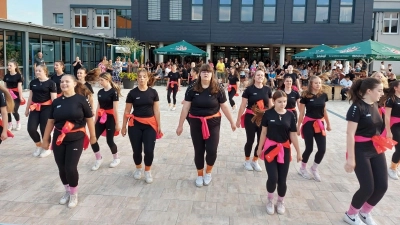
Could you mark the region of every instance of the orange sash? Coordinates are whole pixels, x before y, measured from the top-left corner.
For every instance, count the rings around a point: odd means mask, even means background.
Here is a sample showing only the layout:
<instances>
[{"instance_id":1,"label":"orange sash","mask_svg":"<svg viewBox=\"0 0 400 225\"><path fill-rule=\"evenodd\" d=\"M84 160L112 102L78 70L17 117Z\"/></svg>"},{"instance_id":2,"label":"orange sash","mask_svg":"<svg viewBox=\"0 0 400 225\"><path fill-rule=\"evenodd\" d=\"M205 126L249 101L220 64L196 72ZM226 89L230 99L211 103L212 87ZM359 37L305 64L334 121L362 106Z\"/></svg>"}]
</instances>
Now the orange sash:
<instances>
[{"instance_id":1,"label":"orange sash","mask_svg":"<svg viewBox=\"0 0 400 225\"><path fill-rule=\"evenodd\" d=\"M85 134L84 141L83 149L86 150L88 147L90 142L89 138L86 133L86 129L87 128L83 127L73 130L74 124L68 121L67 121L61 130L59 130L61 133L58 137L56 141L56 145L61 145L63 141L63 140L68 133L80 132L80 131L84 133Z\"/></svg>"},{"instance_id":2,"label":"orange sash","mask_svg":"<svg viewBox=\"0 0 400 225\"><path fill-rule=\"evenodd\" d=\"M305 116L303 120L302 125L300 129L302 138L304 139L303 130L304 124L311 121L312 123L313 121L313 126L315 134L316 133L322 133L323 136L326 136L325 128L323 123L322 123L324 120L324 118L318 119L311 118L307 116Z\"/></svg>"},{"instance_id":3,"label":"orange sash","mask_svg":"<svg viewBox=\"0 0 400 225\"><path fill-rule=\"evenodd\" d=\"M7 130L7 136L13 138L14 136L11 131ZM0 126L4 128L3 125L2 119L0 117Z\"/></svg>"},{"instance_id":4,"label":"orange sash","mask_svg":"<svg viewBox=\"0 0 400 225\"><path fill-rule=\"evenodd\" d=\"M169 84L171 88L174 88L175 84L177 85L179 83L176 81L170 81Z\"/></svg>"},{"instance_id":5,"label":"orange sash","mask_svg":"<svg viewBox=\"0 0 400 225\"><path fill-rule=\"evenodd\" d=\"M155 130L156 134L156 139L158 139L162 138L163 134L162 132L160 133L158 133L158 126L157 121L155 117L156 116L148 117L149 118L136 117L132 114L126 114L125 116L128 118L129 122L128 121L128 126L134 126L134 120L136 120L141 123L149 125Z\"/></svg>"},{"instance_id":6,"label":"orange sash","mask_svg":"<svg viewBox=\"0 0 400 225\"><path fill-rule=\"evenodd\" d=\"M386 137L382 136L376 135L370 138L369 137L357 136L356 134L355 138L355 142L363 142L372 141L373 144L378 154L380 154L384 152L388 149L390 150L394 147L393 146L397 145L398 142Z\"/></svg>"},{"instance_id":7,"label":"orange sash","mask_svg":"<svg viewBox=\"0 0 400 225\"><path fill-rule=\"evenodd\" d=\"M232 89L233 88L234 88L236 92L235 95L235 96L239 96L239 94L237 92L238 88L237 90L237 85L230 85L229 83L228 87L229 88L227 89L229 93Z\"/></svg>"},{"instance_id":8,"label":"orange sash","mask_svg":"<svg viewBox=\"0 0 400 225\"><path fill-rule=\"evenodd\" d=\"M21 99L20 105L25 105L26 104L26 100L21 96L19 97L22 97L22 101ZM14 92L18 93L18 88L11 88L8 90L10 90Z\"/></svg>"},{"instance_id":9,"label":"orange sash","mask_svg":"<svg viewBox=\"0 0 400 225\"><path fill-rule=\"evenodd\" d=\"M204 117L198 116L193 116L193 115L189 113L189 117L192 118L196 118L201 120L202 124L202 131L203 139L205 140L209 138L210 136L209 127L208 129L207 119L209 119L217 117L221 117L221 113L219 112L216 113L216 114L209 116Z\"/></svg>"},{"instance_id":10,"label":"orange sash","mask_svg":"<svg viewBox=\"0 0 400 225\"><path fill-rule=\"evenodd\" d=\"M271 162L278 156L278 163L284 163L284 148L288 148L290 152L290 144L289 140L283 143L278 143L268 139L267 138L264 144L262 155L263 155L266 150L270 147L275 145L275 148L271 150L268 154L265 155L265 159L270 163ZM292 159L290 155L290 157L290 162Z\"/></svg>"},{"instance_id":11,"label":"orange sash","mask_svg":"<svg viewBox=\"0 0 400 225\"><path fill-rule=\"evenodd\" d=\"M41 106L44 105L42 106L47 106L52 104L52 100L51 99L47 101L42 103L34 103L33 101L29 107L30 111L41 111Z\"/></svg>"},{"instance_id":12,"label":"orange sash","mask_svg":"<svg viewBox=\"0 0 400 225\"><path fill-rule=\"evenodd\" d=\"M109 110L102 109L100 108L97 113L98 117L99 119L100 117L100 123L103 124L107 121L107 114L113 115L114 117L114 121L115 119L114 109L107 109ZM102 136L106 136L106 131L105 129L101 135ZM117 131L115 131L114 136L118 136L119 134L119 132ZM116 123L118 122L116 121L115 121Z\"/></svg>"}]
</instances>

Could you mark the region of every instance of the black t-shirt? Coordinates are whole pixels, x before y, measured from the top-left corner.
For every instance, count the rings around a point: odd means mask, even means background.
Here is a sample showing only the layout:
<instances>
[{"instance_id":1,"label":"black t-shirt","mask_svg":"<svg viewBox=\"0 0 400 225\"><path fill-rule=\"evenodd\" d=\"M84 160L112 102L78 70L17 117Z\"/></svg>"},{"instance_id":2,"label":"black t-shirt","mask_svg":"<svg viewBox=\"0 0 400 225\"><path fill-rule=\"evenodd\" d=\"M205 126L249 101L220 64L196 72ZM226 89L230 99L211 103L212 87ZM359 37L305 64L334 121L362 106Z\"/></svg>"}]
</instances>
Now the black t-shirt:
<instances>
[{"instance_id":1,"label":"black t-shirt","mask_svg":"<svg viewBox=\"0 0 400 225\"><path fill-rule=\"evenodd\" d=\"M98 100L100 109L108 110L109 109L113 109L113 102L115 101L119 101L119 99L118 92L113 88L107 91L104 90L104 88L98 91Z\"/></svg>"},{"instance_id":2,"label":"black t-shirt","mask_svg":"<svg viewBox=\"0 0 400 225\"><path fill-rule=\"evenodd\" d=\"M263 86L262 88L258 88L254 85L247 87L245 91L243 92L242 97L247 99L248 100L246 108L251 109L253 105L255 105L258 101L262 99L264 103L264 106L266 109L269 108L268 103L269 103L269 99L272 98L272 90L267 86Z\"/></svg>"},{"instance_id":3,"label":"black t-shirt","mask_svg":"<svg viewBox=\"0 0 400 225\"><path fill-rule=\"evenodd\" d=\"M188 72L184 67L182 70L182 78L184 79L188 79Z\"/></svg>"},{"instance_id":4,"label":"black t-shirt","mask_svg":"<svg viewBox=\"0 0 400 225\"><path fill-rule=\"evenodd\" d=\"M306 111L305 116L307 116L314 119L320 119L324 117L325 102L329 101L328 100L328 98L327 94L323 93L318 98L315 94L312 98L301 97L300 102L301 104L305 104L305 109Z\"/></svg>"},{"instance_id":5,"label":"black t-shirt","mask_svg":"<svg viewBox=\"0 0 400 225\"><path fill-rule=\"evenodd\" d=\"M30 82L30 89L32 92L32 102L37 103L42 103L51 100L51 93L57 93L57 90L56 85L53 81L49 79L43 82L41 82L36 78Z\"/></svg>"},{"instance_id":6,"label":"black t-shirt","mask_svg":"<svg viewBox=\"0 0 400 225\"><path fill-rule=\"evenodd\" d=\"M233 76L231 73L228 77L229 85L236 85L239 80L237 76Z\"/></svg>"},{"instance_id":7,"label":"black t-shirt","mask_svg":"<svg viewBox=\"0 0 400 225\"><path fill-rule=\"evenodd\" d=\"M285 108L286 109L292 109L296 107L296 103L297 101L300 97L299 93L296 91L292 90L290 94L285 93L287 94L287 104Z\"/></svg>"},{"instance_id":8,"label":"black t-shirt","mask_svg":"<svg viewBox=\"0 0 400 225\"><path fill-rule=\"evenodd\" d=\"M36 66L43 65L45 64L45 62L43 58L40 58L36 57L34 63L35 61Z\"/></svg>"},{"instance_id":9,"label":"black t-shirt","mask_svg":"<svg viewBox=\"0 0 400 225\"><path fill-rule=\"evenodd\" d=\"M169 77L170 81L175 81L177 82L180 77L179 73L177 72L173 73L175 72L169 72L168 75L168 79Z\"/></svg>"},{"instance_id":10,"label":"black t-shirt","mask_svg":"<svg viewBox=\"0 0 400 225\"><path fill-rule=\"evenodd\" d=\"M230 63L226 62L227 63L224 63L226 69L229 69L230 67Z\"/></svg>"},{"instance_id":11,"label":"black t-shirt","mask_svg":"<svg viewBox=\"0 0 400 225\"><path fill-rule=\"evenodd\" d=\"M351 72L347 74L349 75L347 76L349 76L351 81L353 81L355 77L355 75Z\"/></svg>"},{"instance_id":12,"label":"black t-shirt","mask_svg":"<svg viewBox=\"0 0 400 225\"><path fill-rule=\"evenodd\" d=\"M159 101L159 97L157 91L149 86L146 91L142 91L137 87L130 91L126 99L126 103L131 103L133 106L133 111L132 113L134 116L147 118L150 117L154 116L154 109L153 111L154 102Z\"/></svg>"},{"instance_id":13,"label":"black t-shirt","mask_svg":"<svg viewBox=\"0 0 400 225\"><path fill-rule=\"evenodd\" d=\"M397 80L396 78L392 79L388 79L388 83L389 83L393 82Z\"/></svg>"},{"instance_id":14,"label":"black t-shirt","mask_svg":"<svg viewBox=\"0 0 400 225\"><path fill-rule=\"evenodd\" d=\"M21 74L18 73L14 75L10 75L8 72L4 77L3 80L6 84L6 87L10 89L12 88L16 88L18 87L18 83L22 83L23 82ZM18 91L14 91L14 92L17 96L19 95Z\"/></svg>"},{"instance_id":15,"label":"black t-shirt","mask_svg":"<svg viewBox=\"0 0 400 225\"><path fill-rule=\"evenodd\" d=\"M285 63L282 67L284 70L288 68L288 65L286 64Z\"/></svg>"},{"instance_id":16,"label":"black t-shirt","mask_svg":"<svg viewBox=\"0 0 400 225\"><path fill-rule=\"evenodd\" d=\"M0 107L6 107L7 105L6 101L5 94L4 92L0 90ZM1 115L1 111L0 113Z\"/></svg>"},{"instance_id":17,"label":"black t-shirt","mask_svg":"<svg viewBox=\"0 0 400 225\"><path fill-rule=\"evenodd\" d=\"M298 76L297 78L297 74L293 73L290 74L288 73L284 75L283 80L287 77L293 78L292 79L292 85L297 86L297 81L296 83Z\"/></svg>"},{"instance_id":18,"label":"black t-shirt","mask_svg":"<svg viewBox=\"0 0 400 225\"><path fill-rule=\"evenodd\" d=\"M380 135L381 133L383 121L379 113L377 103L370 105L361 100L359 104L352 104L347 113L346 120L358 123L355 135L367 137L372 137L376 135Z\"/></svg>"},{"instance_id":19,"label":"black t-shirt","mask_svg":"<svg viewBox=\"0 0 400 225\"><path fill-rule=\"evenodd\" d=\"M86 82L84 85L89 89L92 94L94 94L93 88L92 87L90 83Z\"/></svg>"},{"instance_id":20,"label":"black t-shirt","mask_svg":"<svg viewBox=\"0 0 400 225\"><path fill-rule=\"evenodd\" d=\"M216 94L211 94L209 88L206 89L201 92L202 93L193 91L193 86L192 86L190 87L189 87L186 95L185 96L185 101L191 102L190 113L195 116L210 116L215 114L219 112L220 108L220 104L221 104L227 101L226 97L225 92L221 86L220 89L218 93Z\"/></svg>"},{"instance_id":21,"label":"black t-shirt","mask_svg":"<svg viewBox=\"0 0 400 225\"><path fill-rule=\"evenodd\" d=\"M265 112L262 119L262 126L267 127L267 138L274 141L279 143L283 143L290 139L290 132L297 132L296 124L294 114L289 111L286 111L286 113L282 115L278 114L275 110L276 109L272 109L265 111Z\"/></svg>"},{"instance_id":22,"label":"black t-shirt","mask_svg":"<svg viewBox=\"0 0 400 225\"><path fill-rule=\"evenodd\" d=\"M400 119L400 98L399 98L396 96L394 96L395 100L393 102L392 98L388 98L386 102L385 106L392 109L391 114L391 116L395 117L399 117Z\"/></svg>"},{"instance_id":23,"label":"black t-shirt","mask_svg":"<svg viewBox=\"0 0 400 225\"><path fill-rule=\"evenodd\" d=\"M49 78L56 83L57 90L57 94L60 94L62 92L61 89L60 85L61 83L61 78L63 77L64 73L63 74L59 76L55 73Z\"/></svg>"},{"instance_id":24,"label":"black t-shirt","mask_svg":"<svg viewBox=\"0 0 400 225\"><path fill-rule=\"evenodd\" d=\"M82 64L81 63L77 63L74 67L74 75L77 75L77 71L81 68L82 68ZM77 62L75 61L71 64L75 64Z\"/></svg>"},{"instance_id":25,"label":"black t-shirt","mask_svg":"<svg viewBox=\"0 0 400 225\"><path fill-rule=\"evenodd\" d=\"M277 76L281 73L282 69L276 69L275 71Z\"/></svg>"}]
</instances>

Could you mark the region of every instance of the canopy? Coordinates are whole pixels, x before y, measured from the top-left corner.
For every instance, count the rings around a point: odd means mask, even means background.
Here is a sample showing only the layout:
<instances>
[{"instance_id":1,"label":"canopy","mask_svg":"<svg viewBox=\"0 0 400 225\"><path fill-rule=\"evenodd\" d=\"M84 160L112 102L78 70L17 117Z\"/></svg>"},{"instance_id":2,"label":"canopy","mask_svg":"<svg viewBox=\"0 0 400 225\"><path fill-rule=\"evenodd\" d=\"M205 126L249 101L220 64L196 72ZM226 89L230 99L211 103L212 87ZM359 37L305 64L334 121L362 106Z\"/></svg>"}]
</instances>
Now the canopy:
<instances>
[{"instance_id":1,"label":"canopy","mask_svg":"<svg viewBox=\"0 0 400 225\"><path fill-rule=\"evenodd\" d=\"M198 48L183 40L183 41L159 48L154 50L154 54L165 55L171 55L190 56L208 56L208 53Z\"/></svg>"},{"instance_id":2,"label":"canopy","mask_svg":"<svg viewBox=\"0 0 400 225\"><path fill-rule=\"evenodd\" d=\"M400 48L390 45L382 43L375 41L370 40L361 42L344 46L327 51L322 54L316 53L315 56L316 59L325 60L323 59L342 60L362 59L369 60L379 60L396 61L400 61Z\"/></svg>"},{"instance_id":3,"label":"canopy","mask_svg":"<svg viewBox=\"0 0 400 225\"><path fill-rule=\"evenodd\" d=\"M310 49L296 54L291 57L294 59L316 59L315 56L316 58L315 54L323 54L327 51L332 50L332 48L326 45L322 44L322 45L317 46Z\"/></svg>"}]
</instances>

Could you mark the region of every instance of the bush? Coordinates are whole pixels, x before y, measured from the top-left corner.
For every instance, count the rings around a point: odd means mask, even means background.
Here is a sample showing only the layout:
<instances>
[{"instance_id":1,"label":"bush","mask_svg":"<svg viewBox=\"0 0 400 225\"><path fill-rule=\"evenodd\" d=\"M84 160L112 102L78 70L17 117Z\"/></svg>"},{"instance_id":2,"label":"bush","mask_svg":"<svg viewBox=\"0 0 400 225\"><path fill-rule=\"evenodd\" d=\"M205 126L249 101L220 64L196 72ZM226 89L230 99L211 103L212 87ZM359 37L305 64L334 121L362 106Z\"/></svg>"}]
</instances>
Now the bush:
<instances>
[{"instance_id":1,"label":"bush","mask_svg":"<svg viewBox=\"0 0 400 225\"><path fill-rule=\"evenodd\" d=\"M132 81L137 80L137 73L129 72L121 72L119 75L120 78L123 79L127 79Z\"/></svg>"}]
</instances>

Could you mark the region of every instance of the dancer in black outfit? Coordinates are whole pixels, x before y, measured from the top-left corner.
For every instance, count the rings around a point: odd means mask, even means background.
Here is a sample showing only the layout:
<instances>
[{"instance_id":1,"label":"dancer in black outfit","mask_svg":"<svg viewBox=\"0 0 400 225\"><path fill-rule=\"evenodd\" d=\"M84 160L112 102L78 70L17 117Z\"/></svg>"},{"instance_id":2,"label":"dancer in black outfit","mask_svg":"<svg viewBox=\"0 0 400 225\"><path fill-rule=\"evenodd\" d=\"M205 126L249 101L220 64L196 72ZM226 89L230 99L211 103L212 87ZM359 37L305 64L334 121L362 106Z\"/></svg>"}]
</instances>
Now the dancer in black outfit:
<instances>
[{"instance_id":1,"label":"dancer in black outfit","mask_svg":"<svg viewBox=\"0 0 400 225\"><path fill-rule=\"evenodd\" d=\"M167 75L167 78L168 76L166 91L167 89L167 99L169 106L169 110L175 111L176 109L176 96L179 89L180 91L180 86L181 78L179 72L175 69L177 69L177 65L174 64L172 67L171 73L170 71ZM171 97L170 99L171 91L173 94L173 105L171 105Z\"/></svg>"},{"instance_id":2,"label":"dancer in black outfit","mask_svg":"<svg viewBox=\"0 0 400 225\"><path fill-rule=\"evenodd\" d=\"M54 63L54 67L55 73L49 78L56 83L57 91L57 97L60 97L62 93L60 92L62 92L60 87L61 79L64 74L63 69L64 71L64 64L63 62L59 60Z\"/></svg>"},{"instance_id":3,"label":"dancer in black outfit","mask_svg":"<svg viewBox=\"0 0 400 225\"><path fill-rule=\"evenodd\" d=\"M297 114L296 105L299 106L300 104L300 94L296 91L292 89L293 84L292 82L292 78L288 77L287 76L284 80L284 88L283 90L287 96L287 101L286 108L284 108L291 112L295 115L296 125L297 123Z\"/></svg>"},{"instance_id":4,"label":"dancer in black outfit","mask_svg":"<svg viewBox=\"0 0 400 225\"><path fill-rule=\"evenodd\" d=\"M0 144L9 137L13 137L13 134L8 129L8 114L10 111L11 113L14 108L14 102L10 94L4 87L0 85L0 115L1 113L0 122Z\"/></svg>"},{"instance_id":5,"label":"dancer in black outfit","mask_svg":"<svg viewBox=\"0 0 400 225\"><path fill-rule=\"evenodd\" d=\"M233 98L235 96L239 96L239 89L238 89L240 85L239 74L237 71L238 70L234 67L230 67L230 73L228 77L228 90L229 102L234 112L236 110L236 106L234 101Z\"/></svg>"},{"instance_id":6,"label":"dancer in black outfit","mask_svg":"<svg viewBox=\"0 0 400 225\"><path fill-rule=\"evenodd\" d=\"M9 71L4 77L3 81L5 81L6 86L13 99L14 103L14 108L12 112L13 113L8 113L8 129L10 130L14 130L18 131L21 129L20 116L18 112L19 106L20 108L21 102L23 105L25 100L22 95L22 90L23 78L20 71L18 67L18 63L14 60L10 60L8 63L8 71ZM16 121L16 125L14 127L12 123L12 118L11 114L13 115Z\"/></svg>"},{"instance_id":7,"label":"dancer in black outfit","mask_svg":"<svg viewBox=\"0 0 400 225\"><path fill-rule=\"evenodd\" d=\"M89 143L95 143L96 141L93 118L91 107L85 97L75 93L75 89L77 81L74 75L64 75L61 79L60 86L62 90L62 96L54 100L51 106L51 111L49 119L46 126L45 134L43 140L43 147L48 149L50 142L49 136L54 127L54 136L52 144L52 148L54 153L54 157L59 170L59 176L65 188L66 192L59 201L60 204L66 204L69 200L68 207L73 209L78 203L78 194L77 194L79 175L77 168L80 157L84 149L88 147ZM86 133L86 124L88 125L90 136L90 141Z\"/></svg>"},{"instance_id":8,"label":"dancer in black outfit","mask_svg":"<svg viewBox=\"0 0 400 225\"><path fill-rule=\"evenodd\" d=\"M362 224L376 224L371 215L371 211L383 197L388 187L387 165L384 152L387 148L391 149L395 143L391 139L381 136L382 125L383 121L379 113L377 103L383 94L383 87L382 82L374 78L358 79L352 86L349 91L350 99L353 103L348 110L346 118L348 122L347 127L347 158L345 168L346 172L350 173L354 171L359 182L360 187L353 197L349 209L345 214L344 221L351 225Z\"/></svg>"}]
</instances>

